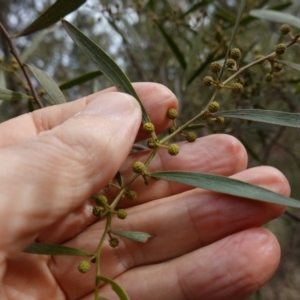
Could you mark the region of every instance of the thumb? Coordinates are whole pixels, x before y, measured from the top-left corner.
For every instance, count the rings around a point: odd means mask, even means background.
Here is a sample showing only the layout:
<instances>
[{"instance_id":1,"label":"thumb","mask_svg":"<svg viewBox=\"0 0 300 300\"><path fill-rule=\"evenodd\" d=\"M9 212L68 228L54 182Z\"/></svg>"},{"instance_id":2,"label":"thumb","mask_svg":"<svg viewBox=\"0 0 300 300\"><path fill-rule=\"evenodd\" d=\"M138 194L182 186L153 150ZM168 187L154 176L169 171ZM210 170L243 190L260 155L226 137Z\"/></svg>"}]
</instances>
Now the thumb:
<instances>
[{"instance_id":1,"label":"thumb","mask_svg":"<svg viewBox=\"0 0 300 300\"><path fill-rule=\"evenodd\" d=\"M20 144L0 149L0 161L2 165L0 172L0 230L4 232L0 240L0 250L12 254L23 249L29 243L37 237L38 233L70 212L81 205L88 198L103 187L111 180L125 160L130 150L141 122L141 113L138 102L130 96L126 94L114 92L100 95L82 111L55 128L25 142Z\"/></svg>"}]
</instances>

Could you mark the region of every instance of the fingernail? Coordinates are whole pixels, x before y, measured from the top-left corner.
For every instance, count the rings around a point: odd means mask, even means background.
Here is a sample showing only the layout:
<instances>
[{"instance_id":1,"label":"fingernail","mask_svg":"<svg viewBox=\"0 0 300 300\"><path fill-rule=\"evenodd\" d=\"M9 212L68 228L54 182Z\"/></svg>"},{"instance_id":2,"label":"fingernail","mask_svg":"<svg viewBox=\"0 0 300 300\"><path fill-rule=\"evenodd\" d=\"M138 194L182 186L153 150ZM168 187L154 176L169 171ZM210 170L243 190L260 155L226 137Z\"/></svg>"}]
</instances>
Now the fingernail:
<instances>
[{"instance_id":1,"label":"fingernail","mask_svg":"<svg viewBox=\"0 0 300 300\"><path fill-rule=\"evenodd\" d=\"M109 93L101 95L90 103L87 106L84 110L78 114L89 114L100 115L107 118L115 120L124 118L130 116L138 107L138 103L132 99L132 97L128 95L115 92L116 93Z\"/></svg>"}]
</instances>

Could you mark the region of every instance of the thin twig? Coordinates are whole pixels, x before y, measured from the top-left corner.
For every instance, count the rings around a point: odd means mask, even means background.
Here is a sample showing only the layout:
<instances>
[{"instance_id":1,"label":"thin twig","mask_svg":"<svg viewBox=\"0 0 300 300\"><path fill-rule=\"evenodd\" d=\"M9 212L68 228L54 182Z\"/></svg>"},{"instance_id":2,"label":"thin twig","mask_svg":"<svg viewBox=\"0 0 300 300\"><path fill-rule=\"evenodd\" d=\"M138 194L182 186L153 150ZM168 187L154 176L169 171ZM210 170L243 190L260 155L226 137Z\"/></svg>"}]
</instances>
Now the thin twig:
<instances>
[{"instance_id":1,"label":"thin twig","mask_svg":"<svg viewBox=\"0 0 300 300\"><path fill-rule=\"evenodd\" d=\"M293 220L297 222L300 222L300 218L297 216L293 214L288 211L285 211L284 214L289 217Z\"/></svg>"},{"instance_id":2,"label":"thin twig","mask_svg":"<svg viewBox=\"0 0 300 300\"><path fill-rule=\"evenodd\" d=\"M3 34L3 35L7 41L10 48L10 50L12 54L16 59L26 79L29 86L34 100L39 107L39 108L43 108L44 107L37 94L35 88L34 88L32 83L28 72L24 64L21 60L20 56L19 56L15 47L13 43L11 38L6 30L2 24L1 22L0 25L0 29Z\"/></svg>"},{"instance_id":3,"label":"thin twig","mask_svg":"<svg viewBox=\"0 0 300 300\"><path fill-rule=\"evenodd\" d=\"M276 54L277 53L273 52L272 53L252 62L245 66L241 68L235 73L224 81L223 83L224 85L231 81L233 79L238 75L240 74L247 69L268 59L270 59L276 56ZM288 48L296 43L297 43L298 39L300 38L300 34L297 34L290 42L286 44L287 48Z\"/></svg>"}]
</instances>

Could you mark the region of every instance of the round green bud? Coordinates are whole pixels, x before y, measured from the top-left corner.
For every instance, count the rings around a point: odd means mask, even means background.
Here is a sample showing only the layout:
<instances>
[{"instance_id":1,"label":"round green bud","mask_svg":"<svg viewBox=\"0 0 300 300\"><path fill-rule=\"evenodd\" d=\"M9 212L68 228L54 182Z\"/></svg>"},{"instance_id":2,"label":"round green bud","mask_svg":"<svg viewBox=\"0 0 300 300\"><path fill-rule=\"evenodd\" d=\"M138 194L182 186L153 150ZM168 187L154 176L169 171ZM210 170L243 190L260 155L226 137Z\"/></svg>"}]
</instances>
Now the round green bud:
<instances>
[{"instance_id":1,"label":"round green bud","mask_svg":"<svg viewBox=\"0 0 300 300\"><path fill-rule=\"evenodd\" d=\"M275 51L277 55L281 55L284 54L287 48L288 47L284 44L278 44L275 49Z\"/></svg>"},{"instance_id":2,"label":"round green bud","mask_svg":"<svg viewBox=\"0 0 300 300\"><path fill-rule=\"evenodd\" d=\"M95 199L96 204L100 206L103 206L107 204L107 197L104 195L97 195L97 197Z\"/></svg>"},{"instance_id":3,"label":"round green bud","mask_svg":"<svg viewBox=\"0 0 300 300\"><path fill-rule=\"evenodd\" d=\"M283 24L280 28L280 30L281 34L285 35L289 33L291 31L291 27L289 25L285 24Z\"/></svg>"},{"instance_id":4,"label":"round green bud","mask_svg":"<svg viewBox=\"0 0 300 300\"><path fill-rule=\"evenodd\" d=\"M232 87L232 93L237 94L242 93L244 89L242 84L241 84L237 82L233 84Z\"/></svg>"},{"instance_id":5,"label":"round green bud","mask_svg":"<svg viewBox=\"0 0 300 300\"><path fill-rule=\"evenodd\" d=\"M283 65L280 63L275 62L273 65L273 68L274 72L279 72L283 69Z\"/></svg>"},{"instance_id":6,"label":"round green bud","mask_svg":"<svg viewBox=\"0 0 300 300\"><path fill-rule=\"evenodd\" d=\"M109 244L112 248L116 248L119 244L119 240L116 238L112 238L109 240Z\"/></svg>"},{"instance_id":7,"label":"round green bud","mask_svg":"<svg viewBox=\"0 0 300 300\"><path fill-rule=\"evenodd\" d=\"M212 62L210 65L210 68L211 72L216 73L220 72L220 71L222 67L220 63L216 62Z\"/></svg>"},{"instance_id":8,"label":"round green bud","mask_svg":"<svg viewBox=\"0 0 300 300\"><path fill-rule=\"evenodd\" d=\"M133 171L138 174L144 174L146 170L146 168L144 164L145 163L143 163L139 161L138 161L134 163L133 167Z\"/></svg>"},{"instance_id":9,"label":"round green bud","mask_svg":"<svg viewBox=\"0 0 300 300\"><path fill-rule=\"evenodd\" d=\"M94 216L99 218L104 210L105 209L101 206L95 206L94 208L93 206L93 211L92 211Z\"/></svg>"},{"instance_id":10,"label":"round green bud","mask_svg":"<svg viewBox=\"0 0 300 300\"><path fill-rule=\"evenodd\" d=\"M234 59L230 58L229 58L226 63L227 68L231 69L234 68L236 63Z\"/></svg>"},{"instance_id":11,"label":"round green bud","mask_svg":"<svg viewBox=\"0 0 300 300\"><path fill-rule=\"evenodd\" d=\"M144 123L143 125L143 129L146 133L150 133L154 132L155 128L153 123L147 122L149 123Z\"/></svg>"},{"instance_id":12,"label":"round green bud","mask_svg":"<svg viewBox=\"0 0 300 300\"><path fill-rule=\"evenodd\" d=\"M132 200L135 200L137 198L137 194L136 191L132 190L127 190L125 194L126 197Z\"/></svg>"},{"instance_id":13,"label":"round green bud","mask_svg":"<svg viewBox=\"0 0 300 300\"><path fill-rule=\"evenodd\" d=\"M206 76L203 78L203 82L205 86L211 86L212 85L214 81L212 77L210 76Z\"/></svg>"},{"instance_id":14,"label":"round green bud","mask_svg":"<svg viewBox=\"0 0 300 300\"><path fill-rule=\"evenodd\" d=\"M170 134L174 132L178 129L178 126L172 125L174 126L171 126L168 130L168 131Z\"/></svg>"},{"instance_id":15,"label":"round green bud","mask_svg":"<svg viewBox=\"0 0 300 300\"><path fill-rule=\"evenodd\" d=\"M235 59L233 60L237 60L240 59L242 54L241 53L240 49L236 48L233 48L230 52L230 58Z\"/></svg>"},{"instance_id":16,"label":"round green bud","mask_svg":"<svg viewBox=\"0 0 300 300\"><path fill-rule=\"evenodd\" d=\"M117 212L117 217L122 220L126 219L127 215L127 212L123 209L119 209Z\"/></svg>"},{"instance_id":17,"label":"round green bud","mask_svg":"<svg viewBox=\"0 0 300 300\"><path fill-rule=\"evenodd\" d=\"M156 145L153 139L151 137L149 140L148 138L147 145L150 149L152 149L156 148Z\"/></svg>"},{"instance_id":18,"label":"round green bud","mask_svg":"<svg viewBox=\"0 0 300 300\"><path fill-rule=\"evenodd\" d=\"M179 152L179 146L176 144L170 144L168 148L168 153L173 156L177 155Z\"/></svg>"},{"instance_id":19,"label":"round green bud","mask_svg":"<svg viewBox=\"0 0 300 300\"><path fill-rule=\"evenodd\" d=\"M197 137L195 133L193 132L188 132L186 135L186 140L189 142L194 142L195 141Z\"/></svg>"},{"instance_id":20,"label":"round green bud","mask_svg":"<svg viewBox=\"0 0 300 300\"><path fill-rule=\"evenodd\" d=\"M89 271L90 267L90 262L86 260L84 260L80 262L78 266L78 268L79 272L83 273L87 273Z\"/></svg>"},{"instance_id":21,"label":"round green bud","mask_svg":"<svg viewBox=\"0 0 300 300\"><path fill-rule=\"evenodd\" d=\"M219 103L215 101L214 101L210 103L209 103L208 107L208 111L211 113L217 112L219 109Z\"/></svg>"},{"instance_id":22,"label":"round green bud","mask_svg":"<svg viewBox=\"0 0 300 300\"><path fill-rule=\"evenodd\" d=\"M273 75L269 73L268 73L264 76L264 80L267 82L271 82L273 79Z\"/></svg>"},{"instance_id":23,"label":"round green bud","mask_svg":"<svg viewBox=\"0 0 300 300\"><path fill-rule=\"evenodd\" d=\"M127 216L127 212L123 209L119 209L117 212L117 217L120 219L125 219Z\"/></svg>"},{"instance_id":24,"label":"round green bud","mask_svg":"<svg viewBox=\"0 0 300 300\"><path fill-rule=\"evenodd\" d=\"M167 113L167 117L170 119L176 119L178 115L178 111L176 109L172 108L170 109L169 109Z\"/></svg>"},{"instance_id":25,"label":"round green bud","mask_svg":"<svg viewBox=\"0 0 300 300\"><path fill-rule=\"evenodd\" d=\"M217 117L215 121L216 124L223 124L225 121L224 117Z\"/></svg>"}]
</instances>

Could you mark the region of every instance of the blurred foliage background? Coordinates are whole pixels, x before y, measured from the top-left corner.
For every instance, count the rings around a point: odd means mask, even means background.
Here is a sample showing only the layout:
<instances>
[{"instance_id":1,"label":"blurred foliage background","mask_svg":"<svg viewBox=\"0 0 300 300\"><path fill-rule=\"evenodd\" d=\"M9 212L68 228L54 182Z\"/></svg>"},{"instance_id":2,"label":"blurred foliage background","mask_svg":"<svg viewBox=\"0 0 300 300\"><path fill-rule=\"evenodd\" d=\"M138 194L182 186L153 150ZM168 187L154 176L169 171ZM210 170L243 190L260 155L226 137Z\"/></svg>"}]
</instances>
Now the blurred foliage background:
<instances>
[{"instance_id":1,"label":"blurred foliage background","mask_svg":"<svg viewBox=\"0 0 300 300\"><path fill-rule=\"evenodd\" d=\"M197 0L137 0L109 1L89 0L83 5L65 18L71 22L109 53L122 68L132 81L152 81L164 84L177 95L180 107L180 121L187 120L204 107L213 92L214 88L205 86L202 82L203 77L211 74L209 70L210 62L224 59L238 9L239 0ZM67 35L59 22L53 26L42 31L14 39L15 44L23 60L44 70L61 86L67 99L71 101L110 86L109 82L97 72L96 68ZM249 153L249 166L270 165L280 169L290 181L294 198L300 199L300 133L299 129L280 127L228 118L223 126L213 125L198 130L197 135L202 136L217 132L222 132L233 135L243 143ZM293 112L300 112L300 73L291 68L286 67L280 72L275 74L273 81L268 83L263 80L265 74L271 70L269 64L263 64L252 67L242 74L245 90L242 94L234 95L224 89L217 98L222 109L252 108L269 109ZM283 217L266 225L277 235L282 247L282 259L278 271L268 284L248 299L300 299L300 258L299 254L300 238L300 212L290 209ZM256 0L248 0L233 46L241 49L243 55L240 61L240 67L253 61L260 55L266 55L274 51L276 45L281 42L288 42L287 38L281 35L279 29L282 24L256 19L248 14L253 9L267 8L284 12L300 17L300 1ZM55 2L47 0L0 0L0 21L11 35L19 32L32 22L42 11ZM27 94L28 88L20 71L14 64L7 44L2 36L0 54L3 59L0 70L0 86ZM34 109L29 101L3 101L0 106L0 118L1 122ZM288 49L284 56L285 60L300 63L299 44ZM93 78L69 88L60 84L89 73ZM46 106L49 102L38 84L34 82ZM296 34L300 32L299 28L293 28L292 32ZM224 78L229 77L231 73L226 70Z\"/></svg>"}]
</instances>

